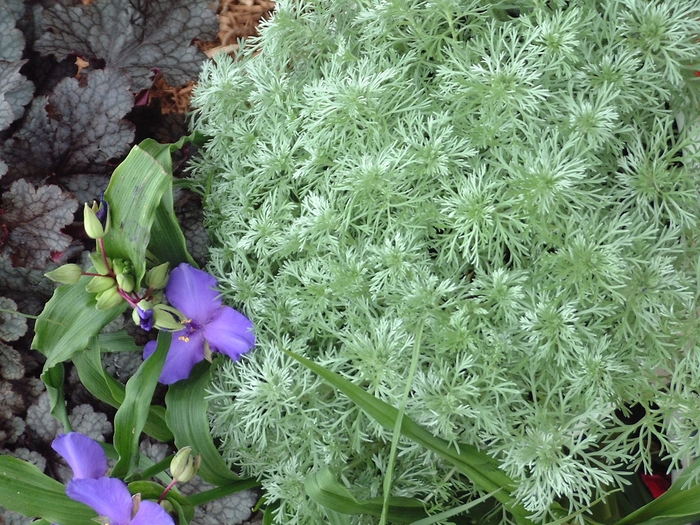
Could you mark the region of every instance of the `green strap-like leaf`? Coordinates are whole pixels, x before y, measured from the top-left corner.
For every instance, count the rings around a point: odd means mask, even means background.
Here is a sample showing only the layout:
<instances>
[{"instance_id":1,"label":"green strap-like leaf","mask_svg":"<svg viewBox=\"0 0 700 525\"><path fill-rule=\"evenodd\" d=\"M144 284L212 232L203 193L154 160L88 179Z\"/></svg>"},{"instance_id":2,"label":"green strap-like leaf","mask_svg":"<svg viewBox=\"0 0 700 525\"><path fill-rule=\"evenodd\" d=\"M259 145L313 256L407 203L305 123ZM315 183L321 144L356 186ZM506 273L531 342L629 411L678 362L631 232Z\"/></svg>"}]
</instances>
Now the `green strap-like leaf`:
<instances>
[{"instance_id":1,"label":"green strap-like leaf","mask_svg":"<svg viewBox=\"0 0 700 525\"><path fill-rule=\"evenodd\" d=\"M165 498L172 503L175 508L177 509L181 519L177 525L185 525L190 522L194 515L194 508L183 495L182 495L175 489L169 491ZM157 501L164 490L164 487L154 482L145 480L128 483L128 487L131 494L141 494L142 499L153 500Z\"/></svg>"},{"instance_id":2,"label":"green strap-like leaf","mask_svg":"<svg viewBox=\"0 0 700 525\"><path fill-rule=\"evenodd\" d=\"M118 409L125 399L125 388L123 384L107 374L103 367L100 357L100 346L94 337L85 350L74 354L73 362L77 370L81 382L93 396ZM143 430L150 436L162 442L168 442L173 440L173 436L168 427L165 420L163 407L150 405L147 419ZM129 338L133 343L133 339Z\"/></svg>"},{"instance_id":3,"label":"green strap-like leaf","mask_svg":"<svg viewBox=\"0 0 700 525\"><path fill-rule=\"evenodd\" d=\"M173 266L182 262L193 262L185 247L183 235L175 219L172 202L172 176L171 145L167 144L163 145L151 139L147 139L133 148L127 157L114 171L108 188L105 193L105 199L110 205L111 228L104 238L105 250L109 256L132 261L138 286L146 272L146 253L148 248L161 262L169 261Z\"/></svg>"},{"instance_id":4,"label":"green strap-like leaf","mask_svg":"<svg viewBox=\"0 0 700 525\"><path fill-rule=\"evenodd\" d=\"M138 465L140 435L146 423L152 398L171 342L172 333L160 331L158 338L158 342L155 352L146 360L142 364L134 375L128 381L125 388L125 398L115 416L114 425L114 446L119 455L119 459L112 470L112 476L125 478L135 471Z\"/></svg>"},{"instance_id":5,"label":"green strap-like leaf","mask_svg":"<svg viewBox=\"0 0 700 525\"><path fill-rule=\"evenodd\" d=\"M682 525L700 520L700 484L697 483L685 489L680 489L693 474L694 470L700 468L700 461L696 461L684 471L683 475L677 479L667 491L659 497L618 521L614 525Z\"/></svg>"},{"instance_id":6,"label":"green strap-like leaf","mask_svg":"<svg viewBox=\"0 0 700 525\"><path fill-rule=\"evenodd\" d=\"M205 400L205 388L210 384L210 364L205 361L195 366L187 380L177 382L170 387L166 396L166 420L175 437L175 443L177 447L191 446L194 453L201 454L202 462L199 471L200 476L207 481L215 485L224 485L240 479L227 465L214 445L209 426L207 415L208 404Z\"/></svg>"},{"instance_id":7,"label":"green strap-like leaf","mask_svg":"<svg viewBox=\"0 0 700 525\"><path fill-rule=\"evenodd\" d=\"M377 517L382 515L383 497L362 501L358 500L341 484L337 481L330 468L326 468L320 471L307 475L304 483L304 487L307 494L313 501L334 512L351 515L368 514ZM390 497L388 499L388 518L391 523L408 524L427 516L422 503L418 500L400 497Z\"/></svg>"},{"instance_id":8,"label":"green strap-like leaf","mask_svg":"<svg viewBox=\"0 0 700 525\"><path fill-rule=\"evenodd\" d=\"M39 516L50 522L56 523L60 525L85 525L91 523L91 519L96 517L96 512L84 505L70 499L65 495L65 486L42 473L33 465L10 456L0 456L0 506L30 517Z\"/></svg>"},{"instance_id":9,"label":"green strap-like leaf","mask_svg":"<svg viewBox=\"0 0 700 525\"><path fill-rule=\"evenodd\" d=\"M44 371L71 358L74 353L83 349L87 346L90 338L98 334L100 330L125 310L127 306L125 302L117 308L101 311L96 309L94 295L85 291L85 287L92 278L84 275L76 284L59 286L45 306L37 321L32 347L45 355L47 359L44 365Z\"/></svg>"},{"instance_id":10,"label":"green strap-like leaf","mask_svg":"<svg viewBox=\"0 0 700 525\"><path fill-rule=\"evenodd\" d=\"M528 513L521 505L517 504L510 494L514 483L506 474L499 469L495 460L473 446L461 443L459 451L443 439L436 437L409 418L404 415L401 425L401 431L403 435L442 457L451 463L480 489L487 492L493 492L495 497L510 511L518 523L530 525L533 523L527 518ZM342 392L370 416L385 428L392 430L398 416L398 409L375 397L339 375L305 358L288 351L284 352L316 373Z\"/></svg>"},{"instance_id":11,"label":"green strap-like leaf","mask_svg":"<svg viewBox=\"0 0 700 525\"><path fill-rule=\"evenodd\" d=\"M59 363L41 374L41 380L45 383L47 391L49 395L50 405L50 412L57 420L63 424L65 433L71 431L71 425L68 416L64 394L64 377L65 373L63 364Z\"/></svg>"},{"instance_id":12,"label":"green strap-like leaf","mask_svg":"<svg viewBox=\"0 0 700 525\"><path fill-rule=\"evenodd\" d=\"M190 504L194 506L202 505L214 500L222 498L235 493L261 486L261 483L252 478L235 481L231 481L224 485L188 496L187 499Z\"/></svg>"},{"instance_id":13,"label":"green strap-like leaf","mask_svg":"<svg viewBox=\"0 0 700 525\"><path fill-rule=\"evenodd\" d=\"M100 351L113 353L120 352L138 352L142 351L142 347L138 346L130 335L123 329L115 332L106 333L102 333L98 335Z\"/></svg>"}]
</instances>

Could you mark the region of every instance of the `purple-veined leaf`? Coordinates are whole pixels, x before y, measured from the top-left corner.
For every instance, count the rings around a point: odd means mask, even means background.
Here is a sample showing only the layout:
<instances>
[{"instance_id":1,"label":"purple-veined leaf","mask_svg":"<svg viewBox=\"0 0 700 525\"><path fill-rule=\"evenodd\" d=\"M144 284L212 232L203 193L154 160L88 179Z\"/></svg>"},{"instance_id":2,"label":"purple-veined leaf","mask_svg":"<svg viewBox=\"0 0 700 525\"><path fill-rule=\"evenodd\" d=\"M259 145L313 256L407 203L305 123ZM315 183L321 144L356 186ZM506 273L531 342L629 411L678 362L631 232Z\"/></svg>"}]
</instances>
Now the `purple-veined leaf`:
<instances>
[{"instance_id":1,"label":"purple-veined leaf","mask_svg":"<svg viewBox=\"0 0 700 525\"><path fill-rule=\"evenodd\" d=\"M214 37L218 24L214 13L207 9L204 2L192 2L185 0L101 0L86 6L68 7L58 4L44 11L42 22L45 32L36 43L36 50L44 54L53 54L59 60L72 53L76 53L86 59L102 59L108 67L124 68L132 78L134 87L137 91L148 88L152 82L155 69L161 70L172 85L180 84L196 78L205 55L190 43L196 38L209 39Z\"/></svg>"},{"instance_id":2,"label":"purple-veined leaf","mask_svg":"<svg viewBox=\"0 0 700 525\"><path fill-rule=\"evenodd\" d=\"M72 222L79 203L71 195L62 191L58 186L52 185L41 186L37 189L31 184L22 179L13 183L9 191L3 195L3 213L1 220L4 233L2 252L10 258L15 266L20 266L39 269L44 268L52 252L61 252L68 248L72 239L59 231Z\"/></svg>"},{"instance_id":3,"label":"purple-veined leaf","mask_svg":"<svg viewBox=\"0 0 700 525\"><path fill-rule=\"evenodd\" d=\"M51 95L35 98L26 115L22 127L5 142L0 150L0 155L10 168L3 182L20 178L43 180L50 177L62 178L71 191L75 191L79 199L86 201L98 197L100 193L84 195L79 192L84 177L99 178L99 184L91 191L102 191L106 188L109 173L113 170L112 161L126 153L134 135L133 125L122 119L133 107L133 99L128 78L123 72L115 69L96 70L80 80L68 77L58 83Z\"/></svg>"}]
</instances>

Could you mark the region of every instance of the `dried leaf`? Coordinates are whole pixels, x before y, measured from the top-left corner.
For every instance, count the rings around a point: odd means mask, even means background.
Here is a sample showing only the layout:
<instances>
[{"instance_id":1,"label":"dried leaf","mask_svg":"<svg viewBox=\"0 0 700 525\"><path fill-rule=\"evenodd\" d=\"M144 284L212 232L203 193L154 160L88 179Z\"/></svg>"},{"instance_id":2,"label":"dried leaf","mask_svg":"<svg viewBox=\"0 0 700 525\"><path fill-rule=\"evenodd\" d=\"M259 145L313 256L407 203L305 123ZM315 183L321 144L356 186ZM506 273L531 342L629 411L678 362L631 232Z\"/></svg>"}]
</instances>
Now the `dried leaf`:
<instances>
[{"instance_id":1,"label":"dried leaf","mask_svg":"<svg viewBox=\"0 0 700 525\"><path fill-rule=\"evenodd\" d=\"M39 180L49 177L61 177L77 175L105 175L114 169L109 160L118 158L127 152L134 135L133 125L122 119L133 107L133 97L130 90L128 78L122 72L112 69L96 70L80 81L73 78L65 78L56 87L50 96L34 98L22 127L2 145L1 155L10 168L5 180L16 180L20 178Z\"/></svg>"},{"instance_id":2,"label":"dried leaf","mask_svg":"<svg viewBox=\"0 0 700 525\"><path fill-rule=\"evenodd\" d=\"M3 225L7 232L7 236L4 242L3 252L11 258L13 265L40 269L44 267L51 256L51 252L62 252L70 245L71 237L60 232L62 228L73 221L73 215L78 207L78 202L69 194L62 191L58 186L52 185L42 186L36 189L24 180L18 180L12 184L9 191L3 195L4 214L2 218Z\"/></svg>"},{"instance_id":3,"label":"dried leaf","mask_svg":"<svg viewBox=\"0 0 700 525\"><path fill-rule=\"evenodd\" d=\"M53 54L59 60L72 53L77 53L85 59L103 59L108 67L122 67L131 75L135 90L139 91L150 86L155 69L162 70L172 85L180 84L197 77L204 55L191 43L194 38L213 38L218 24L214 13L208 10L204 2L195 3L188 0L102 0L86 6L68 7L58 4L43 12L42 26L45 32L36 43L36 50L43 54Z\"/></svg>"}]
</instances>

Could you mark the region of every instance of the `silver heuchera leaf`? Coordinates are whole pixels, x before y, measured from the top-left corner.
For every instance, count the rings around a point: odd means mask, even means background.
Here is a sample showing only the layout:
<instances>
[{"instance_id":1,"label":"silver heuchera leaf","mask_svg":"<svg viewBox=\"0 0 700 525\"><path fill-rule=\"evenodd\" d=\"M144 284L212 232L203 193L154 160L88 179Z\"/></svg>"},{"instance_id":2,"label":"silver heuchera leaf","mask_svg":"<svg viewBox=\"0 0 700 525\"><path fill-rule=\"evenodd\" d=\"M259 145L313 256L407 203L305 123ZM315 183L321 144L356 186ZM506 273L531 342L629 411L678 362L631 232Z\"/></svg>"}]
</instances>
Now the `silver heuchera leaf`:
<instances>
[{"instance_id":1,"label":"silver heuchera leaf","mask_svg":"<svg viewBox=\"0 0 700 525\"><path fill-rule=\"evenodd\" d=\"M21 179L13 183L9 191L3 194L3 209L4 213L2 217L3 229L7 232L4 240L3 255L8 255L14 265L40 269L45 267L53 252L62 252L68 248L72 239L59 230L73 222L73 215L78 207L78 201L70 194L62 191L58 186L52 185L41 186L37 189L32 185Z\"/></svg>"},{"instance_id":2,"label":"silver heuchera leaf","mask_svg":"<svg viewBox=\"0 0 700 525\"><path fill-rule=\"evenodd\" d=\"M11 299L4 297L0 297L0 339L5 342L15 341L24 335L27 330L27 325L26 318L17 313L17 304Z\"/></svg>"},{"instance_id":3,"label":"silver heuchera leaf","mask_svg":"<svg viewBox=\"0 0 700 525\"><path fill-rule=\"evenodd\" d=\"M80 175L104 175L113 169L109 161L126 153L134 136L133 125L122 119L133 107L133 99L128 78L123 72L115 69L95 70L80 81L73 78L66 78L59 83L49 97L36 97L30 107L22 128L3 144L0 155L10 168L4 180L15 180L22 177L37 180L49 176L61 177Z\"/></svg>"},{"instance_id":4,"label":"silver heuchera leaf","mask_svg":"<svg viewBox=\"0 0 700 525\"><path fill-rule=\"evenodd\" d=\"M25 44L25 40L22 32L15 27L16 19L14 10L3 2L0 5L0 60L15 62L21 59Z\"/></svg>"},{"instance_id":5,"label":"silver heuchera leaf","mask_svg":"<svg viewBox=\"0 0 700 525\"><path fill-rule=\"evenodd\" d=\"M23 115L25 106L31 101L34 89L34 85L18 72L26 60L22 60L14 62L9 62L0 60L0 131L7 128L12 122L18 119ZM0 48L3 46L0 41Z\"/></svg>"},{"instance_id":6,"label":"silver heuchera leaf","mask_svg":"<svg viewBox=\"0 0 700 525\"><path fill-rule=\"evenodd\" d=\"M68 7L58 4L44 11L42 19L43 34L36 43L35 49L43 54L53 54L59 60L74 52L86 59L96 58L105 60L107 67L121 67L131 75L135 91L146 89L151 85L154 69L161 69L171 85L178 85L197 77L204 55L190 43L195 38L209 39L214 37L218 24L214 13L208 10L204 2L193 2L186 0L101 0L86 6Z\"/></svg>"},{"instance_id":7,"label":"silver heuchera leaf","mask_svg":"<svg viewBox=\"0 0 700 525\"><path fill-rule=\"evenodd\" d=\"M11 380L16 380L22 378L25 372L24 367L22 363L20 354L14 349L4 344L0 343L0 374L4 379Z\"/></svg>"}]
</instances>

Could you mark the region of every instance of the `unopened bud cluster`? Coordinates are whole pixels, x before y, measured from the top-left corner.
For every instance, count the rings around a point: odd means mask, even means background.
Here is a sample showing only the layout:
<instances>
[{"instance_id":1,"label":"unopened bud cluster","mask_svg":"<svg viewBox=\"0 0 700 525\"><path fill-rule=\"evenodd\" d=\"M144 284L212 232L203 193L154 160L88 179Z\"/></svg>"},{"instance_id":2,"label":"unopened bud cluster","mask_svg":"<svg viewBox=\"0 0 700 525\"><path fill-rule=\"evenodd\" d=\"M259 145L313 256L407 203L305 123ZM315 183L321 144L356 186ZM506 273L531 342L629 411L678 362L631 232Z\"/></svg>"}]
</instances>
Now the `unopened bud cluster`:
<instances>
[{"instance_id":1,"label":"unopened bud cluster","mask_svg":"<svg viewBox=\"0 0 700 525\"><path fill-rule=\"evenodd\" d=\"M131 261L106 256L103 238L110 228L109 206L105 200L101 199L100 203L95 203L91 206L86 203L84 209L84 227L88 236L97 241L97 250L89 256L95 271L84 272L78 264L67 264L45 274L49 279L62 284L76 284L82 276L93 276L86 286L86 292L95 294L96 306L97 310L106 310L118 307L125 301L133 308L132 318L136 324L147 331L154 327L160 330L173 331L182 329L185 318L178 310L163 304L163 291L169 279L169 263L164 263L150 268L145 275L145 289L141 288L138 284Z\"/></svg>"}]
</instances>

